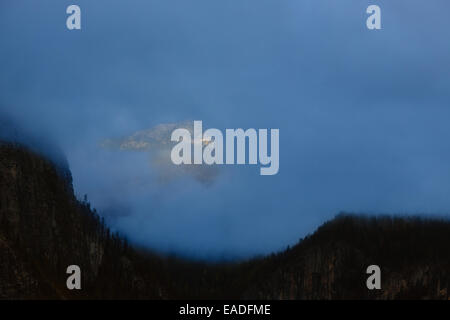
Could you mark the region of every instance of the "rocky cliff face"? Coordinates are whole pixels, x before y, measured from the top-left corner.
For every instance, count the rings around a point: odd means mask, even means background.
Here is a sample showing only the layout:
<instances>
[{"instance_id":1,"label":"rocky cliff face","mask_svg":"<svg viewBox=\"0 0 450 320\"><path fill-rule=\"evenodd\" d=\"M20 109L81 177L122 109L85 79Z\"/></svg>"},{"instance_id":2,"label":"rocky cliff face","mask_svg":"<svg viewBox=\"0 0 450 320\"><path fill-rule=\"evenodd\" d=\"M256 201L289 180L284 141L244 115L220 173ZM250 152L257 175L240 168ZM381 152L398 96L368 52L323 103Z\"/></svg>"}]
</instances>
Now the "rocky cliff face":
<instances>
[{"instance_id":1,"label":"rocky cliff face","mask_svg":"<svg viewBox=\"0 0 450 320\"><path fill-rule=\"evenodd\" d=\"M156 299L181 298L309 299L448 299L450 278L450 222L442 220L425 220L417 218L368 218L353 216L341 216L325 224L312 235L304 239L296 246L278 254L237 264L218 265L214 266L166 258L133 249L119 236L111 233L87 202L80 202L74 197L70 173L67 168L59 167L42 157L22 147L3 143L0 148L0 299L38 299L55 298L60 299L135 298ZM80 265L82 272L82 291L66 289L66 267L73 264ZM382 273L382 290L368 290L366 286L366 267L373 264L379 265Z\"/></svg>"}]
</instances>

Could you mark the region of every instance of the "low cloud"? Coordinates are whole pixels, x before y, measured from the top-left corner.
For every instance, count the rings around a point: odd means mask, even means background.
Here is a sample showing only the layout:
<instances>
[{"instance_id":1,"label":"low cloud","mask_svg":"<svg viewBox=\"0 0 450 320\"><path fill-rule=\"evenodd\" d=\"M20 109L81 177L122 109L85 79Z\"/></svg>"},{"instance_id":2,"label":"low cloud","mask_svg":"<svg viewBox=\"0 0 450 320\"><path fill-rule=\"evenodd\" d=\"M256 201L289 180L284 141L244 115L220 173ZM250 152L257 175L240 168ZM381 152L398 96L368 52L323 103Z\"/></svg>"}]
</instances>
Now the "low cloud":
<instances>
[{"instance_id":1,"label":"low cloud","mask_svg":"<svg viewBox=\"0 0 450 320\"><path fill-rule=\"evenodd\" d=\"M205 185L210 185L216 180L219 174L219 170L217 166L204 164L198 165L176 165L172 163L170 156L172 147L177 143L171 141L171 133L178 128L183 128L189 130L193 136L193 121L183 121L176 123L170 123L160 124L152 128L138 131L128 136L119 138L107 139L103 140L100 144L102 148L110 150L116 150L124 152L130 151L143 152L148 152L150 157L150 165L157 170L160 182L163 183L188 176Z\"/></svg>"}]
</instances>

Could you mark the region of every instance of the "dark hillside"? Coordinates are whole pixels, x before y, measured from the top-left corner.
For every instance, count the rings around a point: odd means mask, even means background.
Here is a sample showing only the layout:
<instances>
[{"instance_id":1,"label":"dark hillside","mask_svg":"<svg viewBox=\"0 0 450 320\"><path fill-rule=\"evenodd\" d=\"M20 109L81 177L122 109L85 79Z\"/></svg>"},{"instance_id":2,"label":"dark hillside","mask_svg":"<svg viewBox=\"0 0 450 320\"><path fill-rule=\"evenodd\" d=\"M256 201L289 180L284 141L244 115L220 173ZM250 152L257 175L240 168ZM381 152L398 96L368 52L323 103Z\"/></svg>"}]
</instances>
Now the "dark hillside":
<instances>
[{"instance_id":1,"label":"dark hillside","mask_svg":"<svg viewBox=\"0 0 450 320\"><path fill-rule=\"evenodd\" d=\"M374 217L342 215L320 227L315 233L283 252L237 264L210 265L162 257L130 247L125 240L116 234L112 234L87 201L79 201L74 196L70 173L67 168L56 168L53 163L21 146L3 143L0 148L0 299L44 299L48 298L67 299L77 298L88 299L179 299L183 298L316 299L448 299L450 278L450 221L441 219ZM82 272L82 291L66 289L66 267L73 264L80 265ZM372 264L380 265L382 272L382 289L371 291L366 288L366 267Z\"/></svg>"}]
</instances>

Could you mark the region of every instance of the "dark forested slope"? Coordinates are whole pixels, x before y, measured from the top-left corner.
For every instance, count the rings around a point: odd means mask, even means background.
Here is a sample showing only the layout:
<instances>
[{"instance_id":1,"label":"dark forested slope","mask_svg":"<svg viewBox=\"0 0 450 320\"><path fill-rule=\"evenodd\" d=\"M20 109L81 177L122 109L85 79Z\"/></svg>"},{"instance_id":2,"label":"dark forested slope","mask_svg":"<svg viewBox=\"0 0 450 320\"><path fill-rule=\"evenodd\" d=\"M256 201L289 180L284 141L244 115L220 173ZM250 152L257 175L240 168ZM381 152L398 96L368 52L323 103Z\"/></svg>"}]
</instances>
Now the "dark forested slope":
<instances>
[{"instance_id":1,"label":"dark forested slope","mask_svg":"<svg viewBox=\"0 0 450 320\"><path fill-rule=\"evenodd\" d=\"M445 220L412 218L370 217L342 215L320 227L315 233L301 241L295 246L281 253L237 264L210 265L166 258L130 247L124 239L111 233L87 202L77 200L73 192L70 171L18 145L1 143L0 151L0 298L62 299L133 298L157 299L202 298L349 299L449 298L448 289L450 281L450 223ZM82 272L82 290L67 290L66 285L66 267L73 264L80 265ZM382 289L369 291L366 286L366 267L372 264L380 265L382 272Z\"/></svg>"}]
</instances>

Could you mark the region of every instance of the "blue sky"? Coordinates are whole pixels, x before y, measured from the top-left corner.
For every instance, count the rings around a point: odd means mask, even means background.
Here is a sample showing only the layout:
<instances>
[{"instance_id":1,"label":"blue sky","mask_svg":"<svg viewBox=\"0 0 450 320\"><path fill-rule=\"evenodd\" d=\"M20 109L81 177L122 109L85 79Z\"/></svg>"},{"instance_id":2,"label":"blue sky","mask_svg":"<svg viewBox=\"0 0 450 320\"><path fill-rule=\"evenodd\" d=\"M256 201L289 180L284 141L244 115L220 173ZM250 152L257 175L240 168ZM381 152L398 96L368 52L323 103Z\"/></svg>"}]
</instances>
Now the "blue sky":
<instances>
[{"instance_id":1,"label":"blue sky","mask_svg":"<svg viewBox=\"0 0 450 320\"><path fill-rule=\"evenodd\" d=\"M341 211L377 213L448 214L450 207L450 125L450 45L447 34L450 29L449 4L446 0L422 1L245 0L241 1L194 0L124 1L3 0L0 5L0 110L35 132L57 141L66 154L73 173L76 192L80 195L87 193L92 203L114 228L124 233L134 242L154 249L208 259L243 257L280 250L292 244ZM137 131L152 128L160 124L201 119L205 128L280 128L280 172L274 176L259 176L259 166L222 168L213 184L205 185L188 176L163 182L158 178L161 168L152 166L147 153L117 152L102 149L97 145L104 139L128 136ZM82 9L82 31L68 31L65 25L66 7L77 3ZM378 4L382 11L382 31L368 31L365 25L368 4Z\"/></svg>"}]
</instances>

